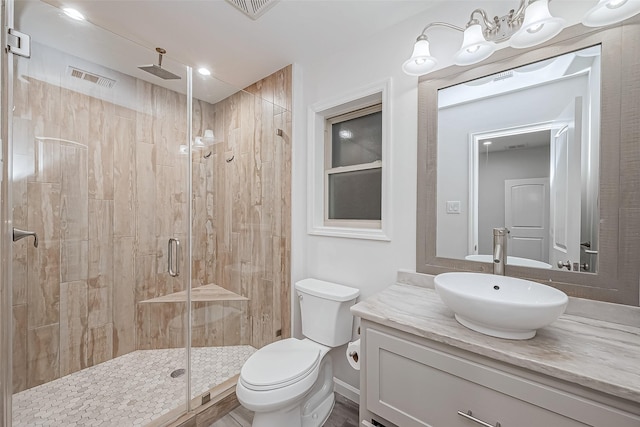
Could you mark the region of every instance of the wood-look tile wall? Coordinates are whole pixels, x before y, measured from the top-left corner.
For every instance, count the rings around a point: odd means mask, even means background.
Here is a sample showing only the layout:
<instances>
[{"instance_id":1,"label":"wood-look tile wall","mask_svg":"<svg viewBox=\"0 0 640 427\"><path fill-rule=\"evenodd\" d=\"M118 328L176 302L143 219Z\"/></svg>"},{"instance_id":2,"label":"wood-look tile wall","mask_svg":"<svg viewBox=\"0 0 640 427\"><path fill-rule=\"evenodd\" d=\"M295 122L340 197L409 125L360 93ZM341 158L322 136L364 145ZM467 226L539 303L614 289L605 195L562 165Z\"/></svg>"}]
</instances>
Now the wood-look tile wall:
<instances>
[{"instance_id":1,"label":"wood-look tile wall","mask_svg":"<svg viewBox=\"0 0 640 427\"><path fill-rule=\"evenodd\" d=\"M186 161L178 153L186 138L186 96L137 80L137 111L26 76L15 81L13 217L15 227L36 231L40 241L37 250L28 238L13 244L13 376L15 393L137 349L184 346L185 303L139 304L145 300L183 290L183 282L166 274L168 237L178 237L186 247L188 222L186 184L188 173ZM246 301L194 303L193 345L224 345L248 343L259 347L274 340L278 329L287 337L290 333L289 318L290 200L291 70L289 66L249 88L258 97L243 91L215 105L194 101L194 136L211 127L225 139L206 160L200 152L193 159L193 186L194 230L193 287L212 282L251 299ZM274 135L276 127L283 129L283 137Z\"/></svg>"},{"instance_id":2,"label":"wood-look tile wall","mask_svg":"<svg viewBox=\"0 0 640 427\"><path fill-rule=\"evenodd\" d=\"M248 298L248 302L228 302L208 305L224 319L216 329L216 341L226 345L249 344L259 348L274 341L277 335L290 336L290 284L291 214L291 67L289 66L214 105L201 104L194 107L194 133L202 135L205 129L213 129L216 135L222 135L223 142L214 146L213 154L207 160L202 154L194 159L194 203L196 212L207 212L207 218L196 215L194 222L193 285L214 283ZM277 128L282 130L282 136L275 135ZM199 343L194 340L193 345L207 345Z\"/></svg>"}]
</instances>

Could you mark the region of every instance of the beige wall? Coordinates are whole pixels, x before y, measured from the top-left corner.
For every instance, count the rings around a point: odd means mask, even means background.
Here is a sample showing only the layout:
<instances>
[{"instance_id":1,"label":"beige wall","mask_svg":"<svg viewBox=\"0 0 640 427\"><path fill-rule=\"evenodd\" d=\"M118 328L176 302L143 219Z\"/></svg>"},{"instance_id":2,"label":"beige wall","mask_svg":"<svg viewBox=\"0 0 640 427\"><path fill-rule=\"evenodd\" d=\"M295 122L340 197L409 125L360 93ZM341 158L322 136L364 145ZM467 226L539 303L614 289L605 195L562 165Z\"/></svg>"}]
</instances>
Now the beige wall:
<instances>
[{"instance_id":1,"label":"beige wall","mask_svg":"<svg viewBox=\"0 0 640 427\"><path fill-rule=\"evenodd\" d=\"M137 349L183 345L185 303L138 304L142 301L183 290L183 282L166 274L167 238L180 237L186 255L189 198L186 192L187 164L177 151L186 138L186 96L139 80L135 81L137 111L35 79L23 76L15 82L15 168L13 190L14 227L37 231L41 245L34 249L31 239L24 239L13 246L14 391L20 391ZM194 304L194 346L248 343L259 346L274 340L276 329L289 336L290 170L290 66L252 86L251 90L282 105L287 111L257 97L241 92L215 105L194 101L194 136L212 126L226 136L208 160L196 153L193 162L194 245L193 286L214 283L251 299L247 302L210 302ZM274 127L283 128L285 137L275 137ZM36 140L36 135L67 140Z\"/></svg>"}]
</instances>

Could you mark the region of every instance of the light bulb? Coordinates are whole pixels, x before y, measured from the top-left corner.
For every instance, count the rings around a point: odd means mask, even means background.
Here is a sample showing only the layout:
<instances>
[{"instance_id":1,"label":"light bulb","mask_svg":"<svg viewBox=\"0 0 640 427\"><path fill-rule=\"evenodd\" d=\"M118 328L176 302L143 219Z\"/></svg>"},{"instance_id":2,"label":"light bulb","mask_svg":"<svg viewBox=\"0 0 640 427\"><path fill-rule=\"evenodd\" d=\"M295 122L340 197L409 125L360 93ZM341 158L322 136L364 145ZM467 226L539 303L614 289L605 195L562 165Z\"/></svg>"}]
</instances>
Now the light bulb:
<instances>
[{"instance_id":1,"label":"light bulb","mask_svg":"<svg viewBox=\"0 0 640 427\"><path fill-rule=\"evenodd\" d=\"M610 9L615 9L625 4L629 0L612 0L605 6Z\"/></svg>"},{"instance_id":2,"label":"light bulb","mask_svg":"<svg viewBox=\"0 0 640 427\"><path fill-rule=\"evenodd\" d=\"M527 31L527 32L531 34L537 33L539 31L544 27L544 24L536 24L538 25L533 25L525 30Z\"/></svg>"},{"instance_id":3,"label":"light bulb","mask_svg":"<svg viewBox=\"0 0 640 427\"><path fill-rule=\"evenodd\" d=\"M628 19L640 12L640 0L600 0L596 6L589 10L583 19L582 22L585 26L594 27L609 25Z\"/></svg>"}]
</instances>

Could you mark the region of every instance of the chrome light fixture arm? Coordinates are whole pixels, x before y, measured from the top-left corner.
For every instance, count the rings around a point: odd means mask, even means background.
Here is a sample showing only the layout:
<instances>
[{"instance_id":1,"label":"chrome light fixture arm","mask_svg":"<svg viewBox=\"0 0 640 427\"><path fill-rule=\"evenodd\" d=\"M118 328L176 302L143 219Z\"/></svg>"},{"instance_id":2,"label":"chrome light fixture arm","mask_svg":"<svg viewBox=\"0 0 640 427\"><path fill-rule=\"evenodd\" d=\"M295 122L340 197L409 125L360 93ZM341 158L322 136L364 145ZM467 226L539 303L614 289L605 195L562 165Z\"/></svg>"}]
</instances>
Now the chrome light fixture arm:
<instances>
[{"instance_id":1,"label":"chrome light fixture arm","mask_svg":"<svg viewBox=\"0 0 640 427\"><path fill-rule=\"evenodd\" d=\"M470 20L467 25L467 29L470 25L479 24L483 26L483 33L487 41L491 41L497 43L503 42L509 40L521 27L524 20L525 11L529 4L537 0L520 0L519 6L516 10L512 9L505 15L500 17L496 15L491 20L484 9L476 9L471 14ZM481 21L475 18L476 15L480 15Z\"/></svg>"},{"instance_id":2,"label":"chrome light fixture arm","mask_svg":"<svg viewBox=\"0 0 640 427\"><path fill-rule=\"evenodd\" d=\"M480 22L474 18L474 15L479 14L481 17L485 28L485 32L492 32L497 30L499 26L499 22L497 21L497 17L491 20L484 9L478 8L473 11L470 16L469 22L467 23L467 27L474 24L478 24Z\"/></svg>"},{"instance_id":3,"label":"chrome light fixture arm","mask_svg":"<svg viewBox=\"0 0 640 427\"><path fill-rule=\"evenodd\" d=\"M458 26L444 22L433 22L425 26L420 35L426 37L426 31L434 27L445 27L456 30L464 33L464 29Z\"/></svg>"},{"instance_id":4,"label":"chrome light fixture arm","mask_svg":"<svg viewBox=\"0 0 640 427\"><path fill-rule=\"evenodd\" d=\"M517 10L511 10L509 24L512 25L515 23L517 23L521 24L524 18L524 14L526 8L530 2L529 0L521 0L519 6Z\"/></svg>"}]
</instances>

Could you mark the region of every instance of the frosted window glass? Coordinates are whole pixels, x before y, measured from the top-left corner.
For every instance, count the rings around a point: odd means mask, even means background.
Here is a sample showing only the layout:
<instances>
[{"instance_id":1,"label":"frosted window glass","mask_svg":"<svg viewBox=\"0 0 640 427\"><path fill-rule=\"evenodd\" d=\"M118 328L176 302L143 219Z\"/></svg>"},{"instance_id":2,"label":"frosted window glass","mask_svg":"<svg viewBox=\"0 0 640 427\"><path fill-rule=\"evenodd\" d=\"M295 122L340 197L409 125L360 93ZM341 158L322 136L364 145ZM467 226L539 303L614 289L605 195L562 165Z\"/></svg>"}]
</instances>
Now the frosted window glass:
<instances>
[{"instance_id":1,"label":"frosted window glass","mask_svg":"<svg viewBox=\"0 0 640 427\"><path fill-rule=\"evenodd\" d=\"M371 169L333 174L329 175L329 192L328 196L329 202L329 219L381 220L381 168Z\"/></svg>"},{"instance_id":2,"label":"frosted window glass","mask_svg":"<svg viewBox=\"0 0 640 427\"><path fill-rule=\"evenodd\" d=\"M332 167L348 166L352 165L370 163L382 159L382 149L381 145L382 131L382 112L378 112L339 123L332 124Z\"/></svg>"}]
</instances>

